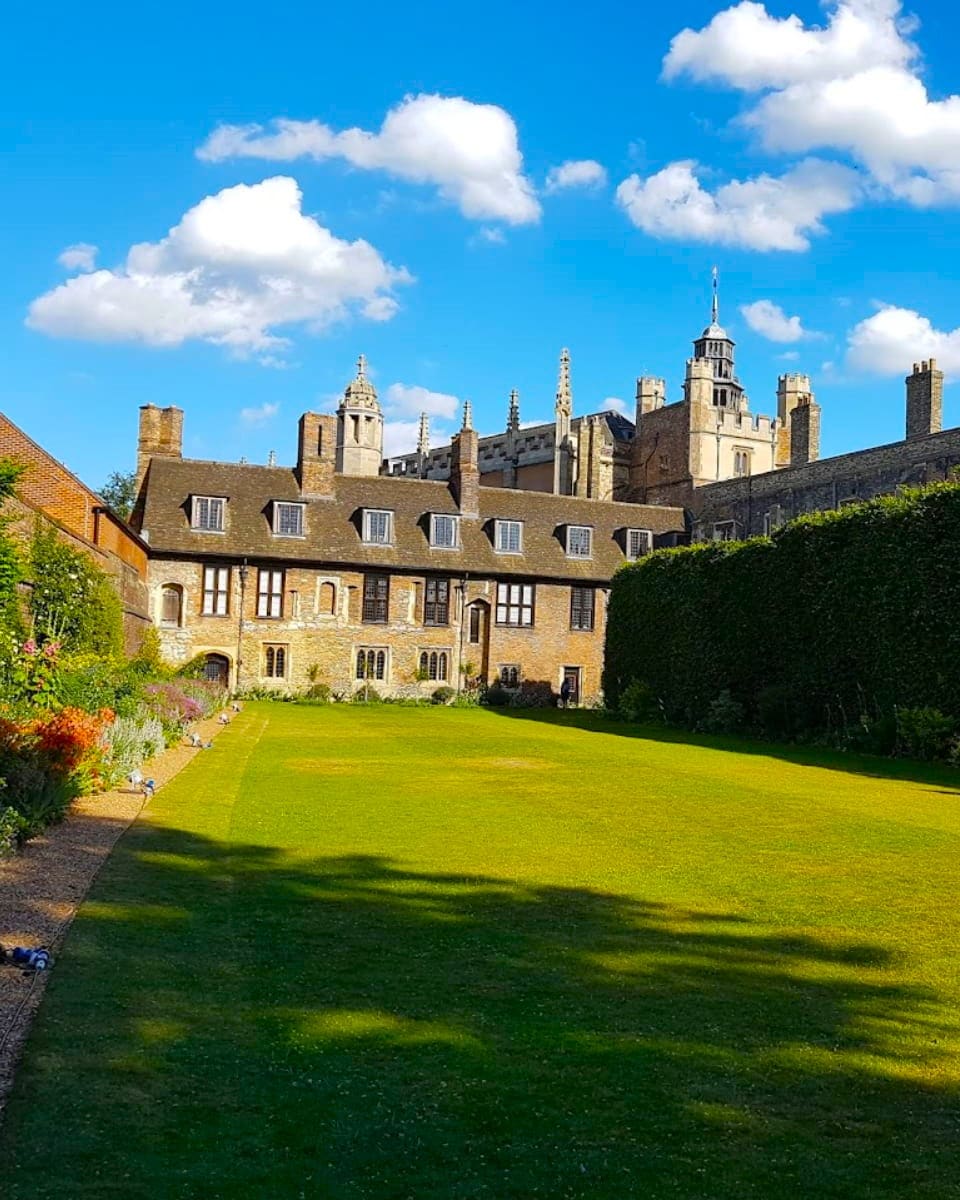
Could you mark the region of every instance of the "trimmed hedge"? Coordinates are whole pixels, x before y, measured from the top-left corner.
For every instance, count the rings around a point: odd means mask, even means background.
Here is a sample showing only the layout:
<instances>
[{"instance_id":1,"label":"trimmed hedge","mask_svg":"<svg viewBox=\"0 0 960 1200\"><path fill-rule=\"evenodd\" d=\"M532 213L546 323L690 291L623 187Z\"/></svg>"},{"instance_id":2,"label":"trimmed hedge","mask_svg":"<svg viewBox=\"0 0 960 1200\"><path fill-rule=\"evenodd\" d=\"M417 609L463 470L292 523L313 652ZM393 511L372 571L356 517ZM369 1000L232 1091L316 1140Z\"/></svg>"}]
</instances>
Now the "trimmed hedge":
<instances>
[{"instance_id":1,"label":"trimmed hedge","mask_svg":"<svg viewBox=\"0 0 960 1200\"><path fill-rule=\"evenodd\" d=\"M608 705L614 709L633 680L647 686L668 720L701 726L722 693L744 708L746 722L774 736L801 736L892 716L898 708L931 707L960 720L960 485L948 483L913 489L843 509L800 517L770 537L661 551L620 570L613 581L607 624L604 690Z\"/></svg>"}]
</instances>

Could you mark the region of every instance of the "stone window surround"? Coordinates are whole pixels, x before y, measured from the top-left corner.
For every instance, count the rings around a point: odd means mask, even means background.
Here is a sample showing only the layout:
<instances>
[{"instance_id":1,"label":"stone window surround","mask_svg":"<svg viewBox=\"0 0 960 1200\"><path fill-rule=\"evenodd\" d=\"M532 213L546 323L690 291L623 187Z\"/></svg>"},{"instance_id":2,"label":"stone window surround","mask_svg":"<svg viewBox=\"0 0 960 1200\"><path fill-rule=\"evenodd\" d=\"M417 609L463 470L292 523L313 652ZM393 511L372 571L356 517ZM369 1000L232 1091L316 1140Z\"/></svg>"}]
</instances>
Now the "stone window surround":
<instances>
[{"instance_id":1,"label":"stone window surround","mask_svg":"<svg viewBox=\"0 0 960 1200\"><path fill-rule=\"evenodd\" d=\"M261 646L263 651L262 664L262 675L266 678L289 678L289 646L285 643L265 643Z\"/></svg>"}]
</instances>

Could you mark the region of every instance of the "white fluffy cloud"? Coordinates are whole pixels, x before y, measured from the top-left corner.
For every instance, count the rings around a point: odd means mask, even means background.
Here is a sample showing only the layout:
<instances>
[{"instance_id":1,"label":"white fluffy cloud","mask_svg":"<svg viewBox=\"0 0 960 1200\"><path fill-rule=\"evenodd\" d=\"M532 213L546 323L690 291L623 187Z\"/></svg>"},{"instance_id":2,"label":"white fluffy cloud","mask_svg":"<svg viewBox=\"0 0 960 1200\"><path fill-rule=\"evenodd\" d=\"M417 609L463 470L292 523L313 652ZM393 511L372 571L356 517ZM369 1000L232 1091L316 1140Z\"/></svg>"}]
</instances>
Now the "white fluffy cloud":
<instances>
[{"instance_id":1,"label":"white fluffy cloud","mask_svg":"<svg viewBox=\"0 0 960 1200\"><path fill-rule=\"evenodd\" d=\"M264 425L270 422L279 413L279 404L274 402L265 402L257 407L245 407L240 410L240 419L242 424L249 427L254 427Z\"/></svg>"},{"instance_id":2,"label":"white fluffy cloud","mask_svg":"<svg viewBox=\"0 0 960 1200\"><path fill-rule=\"evenodd\" d=\"M915 362L936 357L939 367L950 375L960 374L960 328L949 331L937 330L929 319L914 310L885 305L874 315L858 323L848 334L847 360L849 365L859 370L886 375L907 375Z\"/></svg>"},{"instance_id":3,"label":"white fluffy cloud","mask_svg":"<svg viewBox=\"0 0 960 1200\"><path fill-rule=\"evenodd\" d=\"M901 0L835 0L825 27L805 27L798 17L772 18L762 4L744 1L717 14L701 31L686 29L674 38L663 65L668 80L684 75L700 82L716 82L748 92L763 93L741 118L769 152L801 154L826 149L847 155L868 171L873 180L891 193L918 205L960 201L960 95L933 100L919 74L917 47L908 38L915 25L903 18Z\"/></svg>"},{"instance_id":4,"label":"white fluffy cloud","mask_svg":"<svg viewBox=\"0 0 960 1200\"><path fill-rule=\"evenodd\" d=\"M208 197L189 210L161 241L132 246L122 267L78 275L31 302L26 323L50 335L105 341L138 341L157 346L175 346L189 340L204 340L243 354L276 351L289 343L275 330L302 323L315 331L357 310L370 320L386 320L397 310L392 288L413 281L405 270L392 267L367 241L344 242L302 211L300 188L291 177L275 177L254 185L237 185Z\"/></svg>"},{"instance_id":5,"label":"white fluffy cloud","mask_svg":"<svg viewBox=\"0 0 960 1200\"><path fill-rule=\"evenodd\" d=\"M809 248L809 235L822 232L821 218L827 214L846 211L853 206L857 192L857 174L838 164L808 158L778 178L764 173L749 180L725 182L712 193L703 188L696 174L696 163L688 161L675 162L645 179L634 173L617 188L617 200L635 225L654 236L737 246L763 251L777 250L800 251Z\"/></svg>"},{"instance_id":6,"label":"white fluffy cloud","mask_svg":"<svg viewBox=\"0 0 960 1200\"><path fill-rule=\"evenodd\" d=\"M199 158L212 162L243 156L284 162L307 156L316 160L342 158L361 169L379 169L411 182L435 185L445 199L456 204L468 218L520 224L538 221L541 210L530 181L522 174L523 161L515 123L506 111L495 105L473 103L465 98L424 94L407 97L387 113L378 133L355 128L337 132L321 122L275 118L267 129L260 125L221 125L196 152Z\"/></svg>"},{"instance_id":7,"label":"white fluffy cloud","mask_svg":"<svg viewBox=\"0 0 960 1200\"><path fill-rule=\"evenodd\" d=\"M795 14L782 19L771 16L762 3L745 0L716 14L702 30L685 29L673 38L663 65L663 76L669 80L684 74L699 82L720 82L744 90L778 88L801 82L825 81L880 64L903 66L913 58L915 51L906 41L896 19L901 7L899 0L841 0L836 4L826 27L806 27Z\"/></svg>"},{"instance_id":8,"label":"white fluffy cloud","mask_svg":"<svg viewBox=\"0 0 960 1200\"><path fill-rule=\"evenodd\" d=\"M628 409L628 405L623 399L616 397L607 397L602 403L599 411L604 412L608 411L616 413L622 416L632 416Z\"/></svg>"},{"instance_id":9,"label":"white fluffy cloud","mask_svg":"<svg viewBox=\"0 0 960 1200\"><path fill-rule=\"evenodd\" d=\"M558 166L552 167L548 172L544 189L547 194L553 194L565 189L583 187L593 188L603 186L607 181L607 171L600 163L593 160L569 160Z\"/></svg>"},{"instance_id":10,"label":"white fluffy cloud","mask_svg":"<svg viewBox=\"0 0 960 1200\"><path fill-rule=\"evenodd\" d=\"M799 341L812 335L804 330L799 316L787 316L781 307L766 298L752 303L740 306L740 310L750 329L769 340L780 343L790 343Z\"/></svg>"},{"instance_id":11,"label":"white fluffy cloud","mask_svg":"<svg viewBox=\"0 0 960 1200\"><path fill-rule=\"evenodd\" d=\"M461 402L456 396L432 391L418 385L408 385L401 383L394 383L387 388L384 399L385 412L389 415L408 416L418 416L422 411L433 417L452 419L458 412Z\"/></svg>"},{"instance_id":12,"label":"white fluffy cloud","mask_svg":"<svg viewBox=\"0 0 960 1200\"><path fill-rule=\"evenodd\" d=\"M92 271L95 266L95 262L99 247L86 243L78 243L65 248L58 257L57 262L68 270Z\"/></svg>"}]
</instances>

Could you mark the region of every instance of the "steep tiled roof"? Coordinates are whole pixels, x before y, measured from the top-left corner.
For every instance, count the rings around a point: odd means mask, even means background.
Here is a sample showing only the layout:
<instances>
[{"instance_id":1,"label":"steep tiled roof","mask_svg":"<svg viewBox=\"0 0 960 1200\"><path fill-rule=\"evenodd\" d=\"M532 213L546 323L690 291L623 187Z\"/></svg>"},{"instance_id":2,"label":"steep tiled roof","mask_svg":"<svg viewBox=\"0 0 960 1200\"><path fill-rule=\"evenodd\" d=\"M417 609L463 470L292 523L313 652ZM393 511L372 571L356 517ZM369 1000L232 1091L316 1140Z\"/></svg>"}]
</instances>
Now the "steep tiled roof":
<instances>
[{"instance_id":1,"label":"steep tiled roof","mask_svg":"<svg viewBox=\"0 0 960 1200\"><path fill-rule=\"evenodd\" d=\"M605 581L624 560L622 530L639 527L660 535L685 530L682 509L587 500L544 493L480 487L480 518L461 520L461 549L432 549L429 543L429 513L458 514L448 483L395 477L335 477L333 498L307 499L304 538L277 537L271 533L271 501L302 501L295 472L288 468L153 458L144 484L142 529L154 554L175 557L217 557L357 566L381 566L389 569ZM223 496L227 498L225 533L196 532L190 529L190 496ZM361 540L361 512L365 508L393 511L394 546L367 546ZM524 521L523 555L497 554L492 546L493 522L497 517ZM566 558L564 528L568 523L594 527L594 555L589 561Z\"/></svg>"}]
</instances>

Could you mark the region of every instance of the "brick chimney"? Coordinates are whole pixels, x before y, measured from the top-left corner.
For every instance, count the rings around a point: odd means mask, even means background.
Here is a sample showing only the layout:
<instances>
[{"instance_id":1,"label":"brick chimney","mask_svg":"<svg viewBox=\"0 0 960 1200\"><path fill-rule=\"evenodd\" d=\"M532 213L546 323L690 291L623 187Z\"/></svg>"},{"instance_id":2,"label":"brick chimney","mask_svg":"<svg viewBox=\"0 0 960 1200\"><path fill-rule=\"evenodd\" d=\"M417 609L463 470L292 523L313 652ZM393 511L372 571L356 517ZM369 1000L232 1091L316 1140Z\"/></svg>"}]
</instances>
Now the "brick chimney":
<instances>
[{"instance_id":1,"label":"brick chimney","mask_svg":"<svg viewBox=\"0 0 960 1200\"><path fill-rule=\"evenodd\" d=\"M459 433L452 439L450 489L463 517L477 518L479 514L479 441L477 433L472 427L472 412L470 402L465 401L463 423Z\"/></svg>"},{"instance_id":2,"label":"brick chimney","mask_svg":"<svg viewBox=\"0 0 960 1200\"><path fill-rule=\"evenodd\" d=\"M301 493L306 496L332 497L337 448L337 416L307 412L302 415L299 421L297 476Z\"/></svg>"},{"instance_id":3,"label":"brick chimney","mask_svg":"<svg viewBox=\"0 0 960 1200\"><path fill-rule=\"evenodd\" d=\"M820 434L821 412L820 406L813 399L811 394L799 398L798 402L789 413L789 432L790 466L799 466L818 459L820 452Z\"/></svg>"},{"instance_id":4,"label":"brick chimney","mask_svg":"<svg viewBox=\"0 0 960 1200\"><path fill-rule=\"evenodd\" d=\"M913 373L906 377L906 439L910 440L939 432L942 428L942 408L943 372L937 369L935 358L921 363L913 363Z\"/></svg>"},{"instance_id":5,"label":"brick chimney","mask_svg":"<svg viewBox=\"0 0 960 1200\"><path fill-rule=\"evenodd\" d=\"M151 403L140 407L139 432L137 456L137 488L142 483L151 459L156 458L181 459L182 452L183 411L173 405L162 409Z\"/></svg>"}]
</instances>

